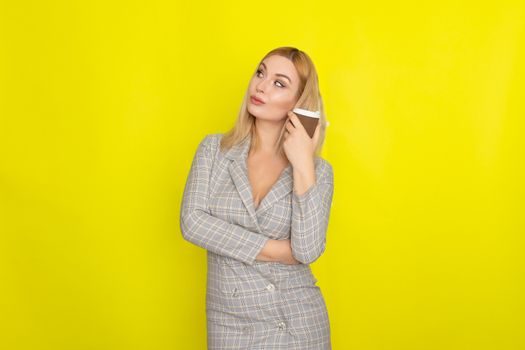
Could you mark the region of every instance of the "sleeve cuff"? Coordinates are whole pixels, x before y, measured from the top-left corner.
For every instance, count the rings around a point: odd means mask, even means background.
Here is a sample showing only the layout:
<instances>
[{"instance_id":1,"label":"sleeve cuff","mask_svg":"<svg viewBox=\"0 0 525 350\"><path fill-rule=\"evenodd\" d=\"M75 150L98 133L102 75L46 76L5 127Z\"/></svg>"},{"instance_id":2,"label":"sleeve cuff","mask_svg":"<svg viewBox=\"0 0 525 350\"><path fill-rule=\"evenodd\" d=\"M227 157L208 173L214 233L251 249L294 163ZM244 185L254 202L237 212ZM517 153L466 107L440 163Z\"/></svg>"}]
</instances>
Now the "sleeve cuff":
<instances>
[{"instance_id":1,"label":"sleeve cuff","mask_svg":"<svg viewBox=\"0 0 525 350\"><path fill-rule=\"evenodd\" d=\"M318 186L317 183L314 183L314 184L310 186L307 190L307 191L300 195L295 192L295 189L293 192L293 196L296 201L300 203L303 203L313 196L314 196L315 188Z\"/></svg>"},{"instance_id":2,"label":"sleeve cuff","mask_svg":"<svg viewBox=\"0 0 525 350\"><path fill-rule=\"evenodd\" d=\"M246 260L245 262L250 265L253 265L255 262L257 257L264 247L266 243L270 238L266 236L257 234L258 235L254 235L255 241L250 245L249 250L247 250Z\"/></svg>"}]
</instances>

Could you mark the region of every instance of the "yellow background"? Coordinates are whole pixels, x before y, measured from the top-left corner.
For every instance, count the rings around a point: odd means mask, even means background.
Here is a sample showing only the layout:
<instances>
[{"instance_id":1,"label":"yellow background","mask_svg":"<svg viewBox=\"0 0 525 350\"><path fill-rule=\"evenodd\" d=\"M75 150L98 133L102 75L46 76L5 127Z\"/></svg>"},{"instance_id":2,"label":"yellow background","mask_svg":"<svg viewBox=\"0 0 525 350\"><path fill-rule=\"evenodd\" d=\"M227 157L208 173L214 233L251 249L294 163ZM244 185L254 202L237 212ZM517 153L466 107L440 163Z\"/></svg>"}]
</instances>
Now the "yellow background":
<instances>
[{"instance_id":1,"label":"yellow background","mask_svg":"<svg viewBox=\"0 0 525 350\"><path fill-rule=\"evenodd\" d=\"M524 260L525 3L521 1L396 1L351 3L330 1L200 2L196 1L127 1L1 1L0 9L0 349L206 349L205 307L206 251L183 240L179 226L180 201L193 154L205 134L227 131L233 125L254 67L266 52L278 46L295 46L307 52L316 63L329 124L323 156L334 166L335 191L325 254L312 266L329 308L334 349L385 350L525 349Z\"/></svg>"}]
</instances>

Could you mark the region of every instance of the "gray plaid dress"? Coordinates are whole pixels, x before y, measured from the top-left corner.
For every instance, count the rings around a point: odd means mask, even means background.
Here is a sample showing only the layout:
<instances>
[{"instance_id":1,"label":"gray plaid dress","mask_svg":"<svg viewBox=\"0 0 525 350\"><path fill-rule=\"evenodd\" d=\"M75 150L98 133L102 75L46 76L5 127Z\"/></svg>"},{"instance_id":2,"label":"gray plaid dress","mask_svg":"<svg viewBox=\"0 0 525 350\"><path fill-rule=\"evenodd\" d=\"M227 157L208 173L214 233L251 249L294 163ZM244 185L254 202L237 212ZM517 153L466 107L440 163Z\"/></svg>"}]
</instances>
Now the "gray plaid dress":
<instances>
[{"instance_id":1,"label":"gray plaid dress","mask_svg":"<svg viewBox=\"0 0 525 350\"><path fill-rule=\"evenodd\" d=\"M288 349L331 349L330 327L326 304L309 265L325 251L326 235L333 194L333 168L325 159L315 157L316 183L300 196L293 189L293 169L289 164L256 209L255 209L246 163L251 141L250 137L223 153L218 149L222 134L208 134L200 143L194 156L184 191L180 216L180 227L184 239L207 250L207 279L206 302L208 349ZM268 239L291 239L293 255L302 264L292 265L254 260Z\"/></svg>"}]
</instances>

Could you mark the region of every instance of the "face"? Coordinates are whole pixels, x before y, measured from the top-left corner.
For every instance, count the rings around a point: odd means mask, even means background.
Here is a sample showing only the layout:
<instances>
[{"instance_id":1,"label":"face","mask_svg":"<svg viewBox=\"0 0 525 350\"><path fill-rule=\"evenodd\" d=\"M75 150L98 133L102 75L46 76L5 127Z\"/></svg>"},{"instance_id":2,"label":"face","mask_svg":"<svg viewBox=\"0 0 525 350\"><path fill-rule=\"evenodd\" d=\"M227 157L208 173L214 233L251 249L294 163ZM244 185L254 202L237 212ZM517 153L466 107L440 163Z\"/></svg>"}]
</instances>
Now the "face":
<instances>
[{"instance_id":1,"label":"face","mask_svg":"<svg viewBox=\"0 0 525 350\"><path fill-rule=\"evenodd\" d=\"M273 55L265 58L259 66L256 72L250 81L248 95L248 111L257 118L273 121L280 121L287 118L287 113L294 108L298 98L299 76L292 62L283 56ZM262 104L253 100L252 95L265 102Z\"/></svg>"}]
</instances>

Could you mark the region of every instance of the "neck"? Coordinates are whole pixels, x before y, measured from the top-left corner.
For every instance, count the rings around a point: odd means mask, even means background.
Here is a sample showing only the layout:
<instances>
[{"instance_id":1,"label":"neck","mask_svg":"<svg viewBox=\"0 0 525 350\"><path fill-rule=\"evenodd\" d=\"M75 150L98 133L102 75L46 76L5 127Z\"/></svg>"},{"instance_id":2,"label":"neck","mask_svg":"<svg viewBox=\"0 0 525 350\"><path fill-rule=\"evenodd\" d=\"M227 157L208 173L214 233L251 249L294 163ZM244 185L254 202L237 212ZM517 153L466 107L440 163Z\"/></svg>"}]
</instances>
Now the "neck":
<instances>
[{"instance_id":1,"label":"neck","mask_svg":"<svg viewBox=\"0 0 525 350\"><path fill-rule=\"evenodd\" d=\"M257 151L269 154L276 154L278 149L277 142L281 132L283 126L286 120L280 121L270 121L258 119L256 117L255 124L255 129L259 142Z\"/></svg>"}]
</instances>

